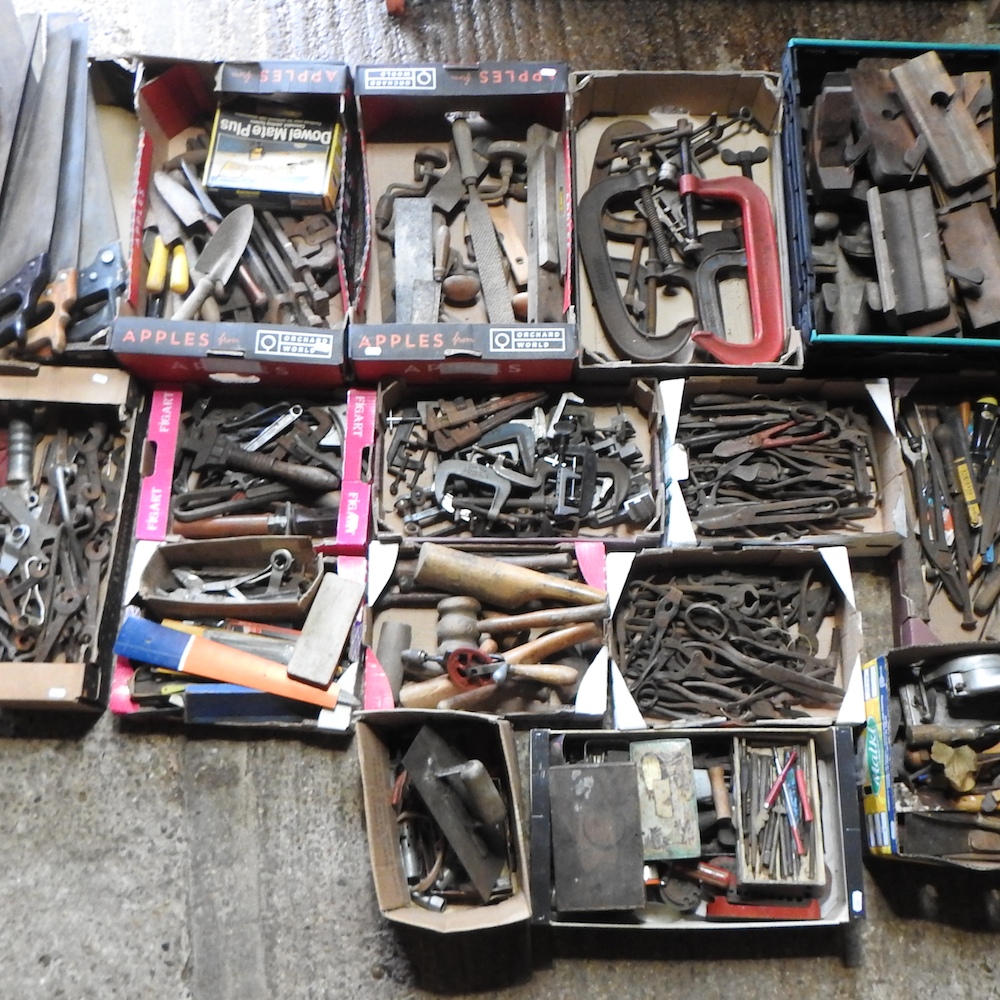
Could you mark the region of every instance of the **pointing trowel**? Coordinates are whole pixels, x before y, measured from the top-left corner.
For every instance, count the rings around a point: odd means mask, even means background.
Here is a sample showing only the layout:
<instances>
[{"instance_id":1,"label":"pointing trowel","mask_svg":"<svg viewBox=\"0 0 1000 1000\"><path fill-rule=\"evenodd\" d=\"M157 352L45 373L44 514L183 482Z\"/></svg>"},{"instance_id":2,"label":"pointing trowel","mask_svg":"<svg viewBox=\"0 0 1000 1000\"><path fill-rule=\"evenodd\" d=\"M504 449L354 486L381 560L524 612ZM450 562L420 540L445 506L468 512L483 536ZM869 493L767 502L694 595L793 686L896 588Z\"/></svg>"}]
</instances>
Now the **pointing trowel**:
<instances>
[{"instance_id":1,"label":"pointing trowel","mask_svg":"<svg viewBox=\"0 0 1000 1000\"><path fill-rule=\"evenodd\" d=\"M217 282L224 284L229 281L247 246L253 226L254 208L248 204L238 208L223 219L214 235L209 239L192 270L192 277L197 277L197 281L191 293L171 318L177 320L192 319L211 294Z\"/></svg>"}]
</instances>

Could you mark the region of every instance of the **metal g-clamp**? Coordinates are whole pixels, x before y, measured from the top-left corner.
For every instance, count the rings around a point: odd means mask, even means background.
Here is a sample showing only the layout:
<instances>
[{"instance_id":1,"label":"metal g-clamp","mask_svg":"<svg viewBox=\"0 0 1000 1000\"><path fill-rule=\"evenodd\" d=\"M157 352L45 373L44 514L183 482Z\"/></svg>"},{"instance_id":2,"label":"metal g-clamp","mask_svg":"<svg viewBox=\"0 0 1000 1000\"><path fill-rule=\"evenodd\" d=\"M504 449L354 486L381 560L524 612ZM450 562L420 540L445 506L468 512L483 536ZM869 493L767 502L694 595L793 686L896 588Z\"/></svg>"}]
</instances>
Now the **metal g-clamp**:
<instances>
[{"instance_id":1,"label":"metal g-clamp","mask_svg":"<svg viewBox=\"0 0 1000 1000\"><path fill-rule=\"evenodd\" d=\"M679 194L737 202L740 206L747 259L747 279L753 327L753 340L749 343L731 343L708 330L696 330L690 336L702 349L723 363L740 365L772 362L780 357L785 341L780 271L775 226L766 194L756 183L742 176L705 180L693 174L683 174L679 179Z\"/></svg>"}]
</instances>

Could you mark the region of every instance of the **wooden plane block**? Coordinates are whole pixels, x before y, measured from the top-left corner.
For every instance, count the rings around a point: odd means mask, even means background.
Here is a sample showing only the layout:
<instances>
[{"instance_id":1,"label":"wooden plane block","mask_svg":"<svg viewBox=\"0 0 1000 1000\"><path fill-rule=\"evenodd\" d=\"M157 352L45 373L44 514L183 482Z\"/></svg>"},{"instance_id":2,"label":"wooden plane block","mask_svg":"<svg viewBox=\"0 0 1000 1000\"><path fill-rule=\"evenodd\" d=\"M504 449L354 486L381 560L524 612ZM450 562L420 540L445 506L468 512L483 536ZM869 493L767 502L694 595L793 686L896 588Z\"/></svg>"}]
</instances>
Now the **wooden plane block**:
<instances>
[{"instance_id":1,"label":"wooden plane block","mask_svg":"<svg viewBox=\"0 0 1000 1000\"><path fill-rule=\"evenodd\" d=\"M325 687L330 684L346 643L365 589L364 584L328 572L323 578L316 596L310 608L287 669L288 677Z\"/></svg>"}]
</instances>

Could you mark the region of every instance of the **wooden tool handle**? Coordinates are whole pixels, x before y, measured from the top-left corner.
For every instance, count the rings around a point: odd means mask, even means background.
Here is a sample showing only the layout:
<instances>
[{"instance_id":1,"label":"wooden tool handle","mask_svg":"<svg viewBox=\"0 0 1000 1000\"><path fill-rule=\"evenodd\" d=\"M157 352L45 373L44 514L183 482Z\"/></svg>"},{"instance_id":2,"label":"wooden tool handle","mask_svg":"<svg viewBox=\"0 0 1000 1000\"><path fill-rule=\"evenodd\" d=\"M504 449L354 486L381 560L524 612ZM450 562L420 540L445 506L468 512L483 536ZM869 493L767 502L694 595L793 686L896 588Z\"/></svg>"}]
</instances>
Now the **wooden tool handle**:
<instances>
[{"instance_id":1,"label":"wooden tool handle","mask_svg":"<svg viewBox=\"0 0 1000 1000\"><path fill-rule=\"evenodd\" d=\"M732 811L729 790L726 784L724 767L714 766L707 769L711 787L714 808L718 819L732 821Z\"/></svg>"},{"instance_id":2,"label":"wooden tool handle","mask_svg":"<svg viewBox=\"0 0 1000 1000\"><path fill-rule=\"evenodd\" d=\"M560 664L540 664L514 664L509 666L509 677L533 681L547 686L562 687L571 687L579 680L579 672L576 668Z\"/></svg>"},{"instance_id":3,"label":"wooden tool handle","mask_svg":"<svg viewBox=\"0 0 1000 1000\"><path fill-rule=\"evenodd\" d=\"M580 604L598 604L608 599L606 592L584 584L432 543L421 545L414 579L420 586L475 597L489 604L507 609L515 609L533 599L550 600Z\"/></svg>"},{"instance_id":4,"label":"wooden tool handle","mask_svg":"<svg viewBox=\"0 0 1000 1000\"><path fill-rule=\"evenodd\" d=\"M599 628L591 622L567 627L554 631L509 650L502 655L509 665L536 663L549 656L578 643L602 639L602 634Z\"/></svg>"},{"instance_id":5,"label":"wooden tool handle","mask_svg":"<svg viewBox=\"0 0 1000 1000\"><path fill-rule=\"evenodd\" d=\"M609 616L610 610L606 601L599 604L589 604L564 608L550 609L510 616L485 617L478 625L480 632L491 636L515 634L522 631L538 628L551 628L584 622L595 622Z\"/></svg>"}]
</instances>

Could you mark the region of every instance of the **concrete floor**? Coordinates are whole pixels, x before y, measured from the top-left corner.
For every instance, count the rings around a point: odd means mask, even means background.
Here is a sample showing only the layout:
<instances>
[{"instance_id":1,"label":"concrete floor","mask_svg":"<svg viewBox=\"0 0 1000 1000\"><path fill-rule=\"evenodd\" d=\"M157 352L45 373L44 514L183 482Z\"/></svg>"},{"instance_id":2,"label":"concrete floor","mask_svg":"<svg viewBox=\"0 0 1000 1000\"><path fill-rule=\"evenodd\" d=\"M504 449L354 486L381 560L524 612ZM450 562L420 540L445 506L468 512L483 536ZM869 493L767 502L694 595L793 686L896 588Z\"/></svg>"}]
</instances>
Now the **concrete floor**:
<instances>
[{"instance_id":1,"label":"concrete floor","mask_svg":"<svg viewBox=\"0 0 1000 1000\"><path fill-rule=\"evenodd\" d=\"M941 898L970 929L910 920L916 884L912 868L877 870L868 879L869 920L863 927L864 966L847 971L831 935L721 933L679 941L676 936L573 936L536 944L535 969L516 959L520 942L455 941L445 950L411 949L378 914L367 866L357 762L352 746L278 739L192 738L180 734L122 732L109 715L87 724L0 715L0 994L13 1000L182 1000L424 997L428 986L455 993L478 988L484 997L713 997L772 998L1000 997L1000 949L996 937L977 931L976 895L946 884ZM801 2L644 0L411 0L407 18L390 20L380 0L204 0L194 2L76 0L92 25L92 50L103 56L135 52L196 58L317 57L372 61L562 58L577 68L777 68L786 38L800 36L998 42L1000 34L984 25L985 2ZM883 566L858 575L862 608L885 607ZM868 651L875 654L890 641L887 623L872 613L865 624ZM19 10L66 9L65 0L17 0Z\"/></svg>"}]
</instances>

